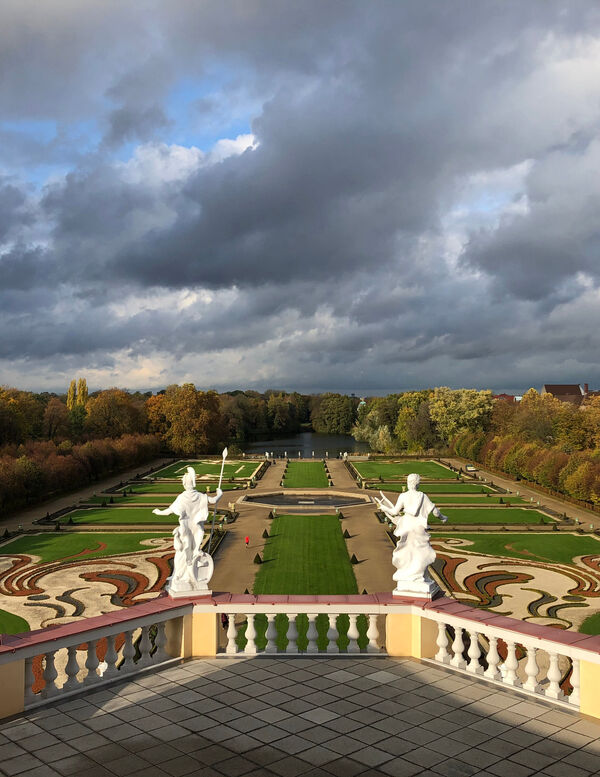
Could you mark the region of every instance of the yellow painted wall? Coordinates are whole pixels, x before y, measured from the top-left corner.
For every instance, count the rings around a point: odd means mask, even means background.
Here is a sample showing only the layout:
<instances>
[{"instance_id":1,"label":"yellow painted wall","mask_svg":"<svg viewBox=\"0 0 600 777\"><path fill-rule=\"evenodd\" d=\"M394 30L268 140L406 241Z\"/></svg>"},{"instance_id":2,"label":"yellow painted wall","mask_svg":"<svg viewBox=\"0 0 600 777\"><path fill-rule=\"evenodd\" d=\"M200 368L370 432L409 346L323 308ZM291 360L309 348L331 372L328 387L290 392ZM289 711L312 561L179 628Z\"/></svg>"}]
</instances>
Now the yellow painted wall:
<instances>
[{"instance_id":1,"label":"yellow painted wall","mask_svg":"<svg viewBox=\"0 0 600 777\"><path fill-rule=\"evenodd\" d=\"M394 656L402 656L418 658L432 658L437 650L436 640L437 636L437 623L422 617L418 614L407 613L399 614L395 613L386 615L386 648L389 655Z\"/></svg>"},{"instance_id":2,"label":"yellow painted wall","mask_svg":"<svg viewBox=\"0 0 600 777\"><path fill-rule=\"evenodd\" d=\"M580 713L596 718L600 720L600 664L587 662L582 660L580 663Z\"/></svg>"},{"instance_id":3,"label":"yellow painted wall","mask_svg":"<svg viewBox=\"0 0 600 777\"><path fill-rule=\"evenodd\" d=\"M21 659L8 664L0 665L0 719L23 712L24 708L24 676L25 660Z\"/></svg>"}]
</instances>

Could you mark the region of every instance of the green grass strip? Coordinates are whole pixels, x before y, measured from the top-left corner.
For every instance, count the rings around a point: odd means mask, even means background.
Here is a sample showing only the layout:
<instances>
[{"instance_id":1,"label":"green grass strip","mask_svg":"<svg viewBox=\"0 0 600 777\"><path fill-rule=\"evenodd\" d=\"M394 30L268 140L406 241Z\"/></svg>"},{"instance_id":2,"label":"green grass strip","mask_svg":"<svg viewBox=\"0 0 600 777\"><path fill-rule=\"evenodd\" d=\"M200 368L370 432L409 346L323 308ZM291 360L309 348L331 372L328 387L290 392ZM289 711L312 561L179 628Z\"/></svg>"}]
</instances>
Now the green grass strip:
<instances>
[{"instance_id":1,"label":"green grass strip","mask_svg":"<svg viewBox=\"0 0 600 777\"><path fill-rule=\"evenodd\" d=\"M269 532L271 536L266 540L263 563L259 566L253 588L254 594L357 594L357 585L338 518L332 515L321 516L305 515L294 516L282 515L272 520Z\"/></svg>"},{"instance_id":2,"label":"green grass strip","mask_svg":"<svg viewBox=\"0 0 600 777\"><path fill-rule=\"evenodd\" d=\"M284 482L284 487L289 488L319 488L328 487L328 480L325 469L322 462L290 462Z\"/></svg>"},{"instance_id":3,"label":"green grass strip","mask_svg":"<svg viewBox=\"0 0 600 777\"><path fill-rule=\"evenodd\" d=\"M494 493L491 488L470 483L455 482L444 483L424 483L422 489L427 493L439 493L444 494L465 493L479 494ZM400 492L406 489L405 483L385 483L379 483L367 484L367 489L381 490L395 492Z\"/></svg>"},{"instance_id":4,"label":"green grass strip","mask_svg":"<svg viewBox=\"0 0 600 777\"><path fill-rule=\"evenodd\" d=\"M21 617L4 610L0 609L0 634L19 634L30 631L30 627L27 621Z\"/></svg>"},{"instance_id":5,"label":"green grass strip","mask_svg":"<svg viewBox=\"0 0 600 777\"><path fill-rule=\"evenodd\" d=\"M552 519L533 509L511 508L500 507L488 509L477 507L473 508L444 508L443 513L449 517L449 524L476 524L487 525L496 524L500 525L511 524L532 525L536 524L555 523ZM432 523L440 523L433 515L429 517Z\"/></svg>"},{"instance_id":6,"label":"green grass strip","mask_svg":"<svg viewBox=\"0 0 600 777\"><path fill-rule=\"evenodd\" d=\"M215 461L179 461L151 474L153 478L181 478L185 473L187 466L192 466L199 476L208 475L219 477L221 469L221 460ZM255 461L226 461L223 476L225 479L234 478L248 478L252 476L260 466L260 463Z\"/></svg>"},{"instance_id":7,"label":"green grass strip","mask_svg":"<svg viewBox=\"0 0 600 777\"><path fill-rule=\"evenodd\" d=\"M40 562L63 561L71 561L77 558L84 560L103 557L147 549L151 553L152 547L140 544L145 540L171 537L170 533L158 532L154 533L124 532L113 533L91 532L78 533L74 532L62 533L43 533L36 535L25 535L0 545L0 555L13 554L34 555L40 557Z\"/></svg>"},{"instance_id":8,"label":"green grass strip","mask_svg":"<svg viewBox=\"0 0 600 777\"><path fill-rule=\"evenodd\" d=\"M454 552L458 553L471 551L495 557L531 560L553 563L572 564L575 557L600 554L600 541L592 537L561 533L557 534L513 533L460 533L432 533L432 538L442 540L455 539L465 539L471 544L463 548L458 546Z\"/></svg>"},{"instance_id":9,"label":"green grass strip","mask_svg":"<svg viewBox=\"0 0 600 777\"><path fill-rule=\"evenodd\" d=\"M377 477L389 478L402 477L412 473L416 473L424 477L435 479L443 479L456 480L456 473L437 463L432 461L408 461L388 462L380 462L376 461L362 462L353 462L356 469L363 478L379 478Z\"/></svg>"}]
</instances>

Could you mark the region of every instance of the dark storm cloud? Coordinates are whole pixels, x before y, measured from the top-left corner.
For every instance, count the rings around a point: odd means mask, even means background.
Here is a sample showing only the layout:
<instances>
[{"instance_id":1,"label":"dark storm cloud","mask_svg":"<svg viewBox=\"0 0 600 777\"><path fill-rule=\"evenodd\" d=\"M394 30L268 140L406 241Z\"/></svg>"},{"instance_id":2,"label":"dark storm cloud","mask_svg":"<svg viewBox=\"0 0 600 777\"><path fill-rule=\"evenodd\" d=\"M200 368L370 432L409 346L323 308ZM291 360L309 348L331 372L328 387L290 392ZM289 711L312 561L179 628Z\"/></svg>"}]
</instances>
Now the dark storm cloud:
<instances>
[{"instance_id":1,"label":"dark storm cloud","mask_svg":"<svg viewBox=\"0 0 600 777\"><path fill-rule=\"evenodd\" d=\"M38 197L12 181L0 182L1 288L17 295L24 309L2 308L2 358L88 358L107 363L116 350L134 354L235 353L244 375L262 371L290 387L327 388L360 386L395 389L428 384L527 380L529 372L553 368L553 379L578 380L574 368L600 376L589 355L598 345L594 296L599 273L598 184L600 72L596 72L600 11L589 3L529 2L365 3L323 1L298 4L253 0L202 3L79 3L55 0L29 20L20 2L5 3L0 18L0 105L6 118L92 122L97 146L84 154L74 146L67 175L53 177ZM201 132L239 104L256 106L249 117L255 145L229 157L185 154L171 146L185 120ZM144 295L176 294L188 288L210 290L215 300L144 308ZM41 138L21 150L23 160L48 155L67 160L66 143ZM498 205L486 189L486 180L515 168L514 192ZM186 114L173 109L172 89L190 93ZM144 144L129 162L120 151L126 144ZM471 192L460 217L455 214L464 187ZM231 373L222 383L249 383ZM585 331L575 306L588 312ZM523 362L523 349L538 355Z\"/></svg>"}]
</instances>

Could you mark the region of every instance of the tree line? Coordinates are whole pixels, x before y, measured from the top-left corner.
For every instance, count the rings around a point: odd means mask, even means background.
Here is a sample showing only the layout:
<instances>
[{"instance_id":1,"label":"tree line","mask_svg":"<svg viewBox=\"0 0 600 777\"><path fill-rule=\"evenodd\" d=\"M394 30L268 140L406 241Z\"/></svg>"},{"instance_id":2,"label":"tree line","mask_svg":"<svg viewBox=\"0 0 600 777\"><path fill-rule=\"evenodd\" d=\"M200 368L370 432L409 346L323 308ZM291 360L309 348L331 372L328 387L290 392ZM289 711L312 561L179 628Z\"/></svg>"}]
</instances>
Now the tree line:
<instances>
[{"instance_id":1,"label":"tree line","mask_svg":"<svg viewBox=\"0 0 600 777\"><path fill-rule=\"evenodd\" d=\"M556 492L600 506L600 397L592 397L577 406L559 400L550 394L540 394L531 388L518 404L496 399L488 424L478 430L464 430L454 438L452 445L457 454L520 479L524 479Z\"/></svg>"}]
</instances>

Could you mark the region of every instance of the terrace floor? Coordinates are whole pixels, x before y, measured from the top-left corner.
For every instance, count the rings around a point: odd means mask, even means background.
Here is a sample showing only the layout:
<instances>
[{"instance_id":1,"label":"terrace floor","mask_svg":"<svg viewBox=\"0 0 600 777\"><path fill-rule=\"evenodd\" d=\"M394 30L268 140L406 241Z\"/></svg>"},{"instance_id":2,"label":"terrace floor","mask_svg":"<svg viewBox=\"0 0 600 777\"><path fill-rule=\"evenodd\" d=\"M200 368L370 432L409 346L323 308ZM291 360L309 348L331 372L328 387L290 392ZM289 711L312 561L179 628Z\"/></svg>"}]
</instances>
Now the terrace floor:
<instances>
[{"instance_id":1,"label":"terrace floor","mask_svg":"<svg viewBox=\"0 0 600 777\"><path fill-rule=\"evenodd\" d=\"M459 674L410 659L372 658L262 658L193 660L39 709L0 725L0 774L12 777L52 777L74 775L89 777L155 777L197 775L204 777L267 777L385 775L400 777L415 775L462 777L470 775L580 777L600 772L600 725L571 713Z\"/></svg>"}]
</instances>

